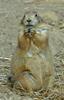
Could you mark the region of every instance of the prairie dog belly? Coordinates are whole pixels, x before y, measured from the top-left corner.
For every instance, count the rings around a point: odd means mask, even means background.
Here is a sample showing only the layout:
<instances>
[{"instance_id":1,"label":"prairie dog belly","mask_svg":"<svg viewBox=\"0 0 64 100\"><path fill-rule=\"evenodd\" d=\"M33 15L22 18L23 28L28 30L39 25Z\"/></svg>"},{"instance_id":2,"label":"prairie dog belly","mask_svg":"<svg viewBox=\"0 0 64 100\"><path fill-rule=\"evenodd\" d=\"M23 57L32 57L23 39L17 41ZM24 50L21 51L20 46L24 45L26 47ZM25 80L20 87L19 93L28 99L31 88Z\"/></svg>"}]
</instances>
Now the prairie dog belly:
<instances>
[{"instance_id":1,"label":"prairie dog belly","mask_svg":"<svg viewBox=\"0 0 64 100\"><path fill-rule=\"evenodd\" d=\"M34 55L31 57L25 58L27 59L25 64L28 70L29 69L30 70L33 75L34 73L35 78L36 76L41 77L42 75L41 71L42 67L42 60L38 55ZM38 75L41 74L40 76Z\"/></svg>"},{"instance_id":2,"label":"prairie dog belly","mask_svg":"<svg viewBox=\"0 0 64 100\"><path fill-rule=\"evenodd\" d=\"M33 48L32 46L31 48L27 53L25 59L26 62L25 63L26 66L28 70L29 69L36 79L38 77L41 82L42 79L42 71L41 73L42 69L41 71L42 67L42 58L38 55L39 51L39 49L35 47ZM33 46L34 46L34 45L33 44Z\"/></svg>"},{"instance_id":3,"label":"prairie dog belly","mask_svg":"<svg viewBox=\"0 0 64 100\"><path fill-rule=\"evenodd\" d=\"M34 79L33 81L35 82L35 87L34 88L37 86L37 87L42 86L43 88L46 88L48 86L47 84L48 84L49 78L51 72L51 68L50 68L51 66L47 58L46 58L46 54L44 52L46 52L46 51L41 52L40 50L35 47L35 49L33 50L33 48L31 48L31 50L27 53L27 55L26 55L26 60L25 60L26 62L25 62L25 65L26 65L27 69L29 69L30 70L30 72L32 74L32 76ZM37 85L37 82L35 82L37 80L40 83ZM31 78L31 75L29 76ZM46 81L46 84L45 84ZM34 80L36 80L34 81ZM32 51L31 50L32 50ZM48 80L48 81L47 80ZM40 85L39 85L40 84Z\"/></svg>"}]
</instances>

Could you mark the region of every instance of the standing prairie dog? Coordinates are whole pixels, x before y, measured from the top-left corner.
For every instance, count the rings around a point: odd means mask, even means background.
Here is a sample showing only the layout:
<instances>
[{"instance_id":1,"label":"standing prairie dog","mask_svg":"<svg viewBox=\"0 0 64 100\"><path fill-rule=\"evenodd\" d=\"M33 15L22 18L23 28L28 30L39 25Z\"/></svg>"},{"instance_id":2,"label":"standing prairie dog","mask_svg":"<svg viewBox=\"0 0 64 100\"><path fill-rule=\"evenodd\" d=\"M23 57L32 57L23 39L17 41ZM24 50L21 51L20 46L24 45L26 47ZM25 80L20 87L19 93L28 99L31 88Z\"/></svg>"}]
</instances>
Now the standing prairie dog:
<instances>
[{"instance_id":1,"label":"standing prairie dog","mask_svg":"<svg viewBox=\"0 0 64 100\"><path fill-rule=\"evenodd\" d=\"M14 82L16 88L18 86L19 88L29 92L37 91L43 88L43 89L47 89L47 88L52 86L53 81L53 77L54 71L52 58L49 46L48 39L48 34L46 30L43 30L42 24L42 22L43 24L42 19L37 13L33 12L27 12L24 16L21 22L23 26L23 30L22 31L18 36L18 44L11 61L11 71L12 77L15 81Z\"/></svg>"}]
</instances>

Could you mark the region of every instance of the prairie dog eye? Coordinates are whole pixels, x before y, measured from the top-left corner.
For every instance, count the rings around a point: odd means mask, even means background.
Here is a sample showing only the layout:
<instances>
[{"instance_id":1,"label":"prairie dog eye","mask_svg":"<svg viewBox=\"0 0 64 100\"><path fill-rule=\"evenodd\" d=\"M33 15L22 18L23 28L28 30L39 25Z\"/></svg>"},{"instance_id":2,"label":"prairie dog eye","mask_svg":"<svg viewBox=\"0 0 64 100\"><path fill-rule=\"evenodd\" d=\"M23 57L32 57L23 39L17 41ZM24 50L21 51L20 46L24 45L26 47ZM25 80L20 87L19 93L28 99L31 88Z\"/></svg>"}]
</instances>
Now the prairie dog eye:
<instances>
[{"instance_id":1,"label":"prairie dog eye","mask_svg":"<svg viewBox=\"0 0 64 100\"><path fill-rule=\"evenodd\" d=\"M35 18L36 17L39 15L35 14Z\"/></svg>"}]
</instances>

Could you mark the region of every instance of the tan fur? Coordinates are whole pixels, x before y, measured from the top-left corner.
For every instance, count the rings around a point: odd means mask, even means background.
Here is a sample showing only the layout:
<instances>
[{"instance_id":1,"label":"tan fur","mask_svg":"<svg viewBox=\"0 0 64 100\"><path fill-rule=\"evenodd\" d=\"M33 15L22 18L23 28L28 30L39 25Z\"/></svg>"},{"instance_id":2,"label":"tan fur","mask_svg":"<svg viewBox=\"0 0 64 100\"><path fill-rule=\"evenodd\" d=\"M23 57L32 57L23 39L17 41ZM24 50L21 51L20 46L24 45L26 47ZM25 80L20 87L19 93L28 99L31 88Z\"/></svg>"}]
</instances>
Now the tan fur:
<instances>
[{"instance_id":1,"label":"tan fur","mask_svg":"<svg viewBox=\"0 0 64 100\"><path fill-rule=\"evenodd\" d=\"M25 90L29 91L30 93L35 90L37 91L38 90L42 88L45 89L52 86L53 80L53 76L54 72L53 67L53 63L51 54L48 42L48 34L47 32L43 32L42 29L42 23L40 22L38 22L37 18L36 21L37 19L37 24L34 26L36 26L35 28L35 32L31 38L30 39L29 33L27 36L24 34L23 33L19 34L18 39L18 46L12 58L11 71L15 79L15 80L19 86L21 90L23 88ZM39 29L41 29L41 31L36 31ZM35 17L33 12L33 17L34 15L33 19ZM32 14L30 17L32 18ZM25 21L23 24L24 26ZM25 20L26 22L26 19Z\"/></svg>"},{"instance_id":2,"label":"tan fur","mask_svg":"<svg viewBox=\"0 0 64 100\"><path fill-rule=\"evenodd\" d=\"M22 54L25 50L26 53L29 49L31 44L31 40L24 35L19 37L18 38L18 49L19 47L22 51Z\"/></svg>"}]
</instances>

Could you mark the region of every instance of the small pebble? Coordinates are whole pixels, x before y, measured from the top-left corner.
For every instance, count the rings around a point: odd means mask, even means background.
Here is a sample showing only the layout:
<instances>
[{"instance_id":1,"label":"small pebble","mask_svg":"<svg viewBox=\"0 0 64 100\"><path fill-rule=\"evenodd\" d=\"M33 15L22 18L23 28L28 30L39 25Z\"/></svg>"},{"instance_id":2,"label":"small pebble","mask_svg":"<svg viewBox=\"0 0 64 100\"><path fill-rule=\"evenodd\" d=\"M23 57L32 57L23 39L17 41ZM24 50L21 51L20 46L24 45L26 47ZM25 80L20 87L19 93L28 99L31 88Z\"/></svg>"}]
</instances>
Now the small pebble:
<instances>
[{"instance_id":1,"label":"small pebble","mask_svg":"<svg viewBox=\"0 0 64 100\"><path fill-rule=\"evenodd\" d=\"M24 0L24 3L30 3L34 2L34 0Z\"/></svg>"}]
</instances>

